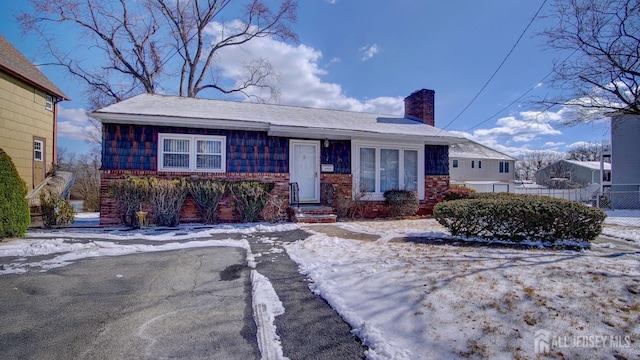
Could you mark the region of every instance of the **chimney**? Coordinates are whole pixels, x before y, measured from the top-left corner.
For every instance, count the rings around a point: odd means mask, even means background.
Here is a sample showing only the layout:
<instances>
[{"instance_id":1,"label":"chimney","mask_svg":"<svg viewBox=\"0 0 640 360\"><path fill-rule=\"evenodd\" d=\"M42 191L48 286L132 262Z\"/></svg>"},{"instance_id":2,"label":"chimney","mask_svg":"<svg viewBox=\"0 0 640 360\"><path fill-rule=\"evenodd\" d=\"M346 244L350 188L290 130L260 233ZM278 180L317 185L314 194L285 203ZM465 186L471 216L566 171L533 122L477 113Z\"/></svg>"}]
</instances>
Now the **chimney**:
<instances>
[{"instance_id":1,"label":"chimney","mask_svg":"<svg viewBox=\"0 0 640 360\"><path fill-rule=\"evenodd\" d=\"M417 91L416 91L404 99L405 114L405 118L407 118L421 122L431 126L435 126L435 121L434 116L435 112L434 107L434 100L435 90L422 89Z\"/></svg>"}]
</instances>

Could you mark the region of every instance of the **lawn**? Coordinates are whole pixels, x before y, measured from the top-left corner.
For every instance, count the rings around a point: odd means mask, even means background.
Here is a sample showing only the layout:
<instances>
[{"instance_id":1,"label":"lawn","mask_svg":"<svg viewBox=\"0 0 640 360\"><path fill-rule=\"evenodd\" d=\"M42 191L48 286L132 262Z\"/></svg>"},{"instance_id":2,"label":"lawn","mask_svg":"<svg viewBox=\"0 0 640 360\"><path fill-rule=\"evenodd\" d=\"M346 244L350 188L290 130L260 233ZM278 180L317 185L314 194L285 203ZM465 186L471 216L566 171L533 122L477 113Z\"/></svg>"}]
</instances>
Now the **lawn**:
<instances>
[{"instance_id":1,"label":"lawn","mask_svg":"<svg viewBox=\"0 0 640 360\"><path fill-rule=\"evenodd\" d=\"M345 229L381 235L378 241L354 240L329 236L309 226L314 235L304 240L286 246L287 251L311 280L310 288L323 297L350 323L355 332L370 348L368 359L516 358L639 358L640 348L640 253L612 252L612 244L596 244L591 250L519 249L498 244L459 242L447 235L447 231L432 219L375 222L355 222L338 224Z\"/></svg>"}]
</instances>

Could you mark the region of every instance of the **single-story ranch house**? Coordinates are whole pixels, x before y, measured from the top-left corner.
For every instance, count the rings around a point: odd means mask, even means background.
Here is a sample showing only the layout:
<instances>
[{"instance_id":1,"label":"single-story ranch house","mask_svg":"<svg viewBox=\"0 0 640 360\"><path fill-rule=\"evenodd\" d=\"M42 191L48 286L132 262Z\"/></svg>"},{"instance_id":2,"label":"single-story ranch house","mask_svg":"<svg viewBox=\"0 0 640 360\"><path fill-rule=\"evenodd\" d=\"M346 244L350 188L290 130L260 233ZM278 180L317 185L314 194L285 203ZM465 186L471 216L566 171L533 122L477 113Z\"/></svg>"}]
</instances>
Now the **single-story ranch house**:
<instances>
[{"instance_id":1,"label":"single-story ranch house","mask_svg":"<svg viewBox=\"0 0 640 360\"><path fill-rule=\"evenodd\" d=\"M436 203L442 200L449 184L448 145L467 141L462 137L434 127L434 90L422 89L405 98L405 117L346 111L145 94L139 95L93 112L89 115L101 122L103 131L101 180L101 225L119 224L121 220L113 200L108 195L109 182L128 176L180 177L267 181L275 183L274 193L283 199L290 199L290 183L298 183L300 204L328 205L342 199L328 199L324 189L328 186L346 199L358 195L370 205L365 216L374 217L384 215L383 192L392 189L416 190L420 201L419 214L429 214ZM187 199L181 213L181 222L196 222L201 220L192 200ZM234 221L230 205L221 204L220 220Z\"/></svg>"}]
</instances>

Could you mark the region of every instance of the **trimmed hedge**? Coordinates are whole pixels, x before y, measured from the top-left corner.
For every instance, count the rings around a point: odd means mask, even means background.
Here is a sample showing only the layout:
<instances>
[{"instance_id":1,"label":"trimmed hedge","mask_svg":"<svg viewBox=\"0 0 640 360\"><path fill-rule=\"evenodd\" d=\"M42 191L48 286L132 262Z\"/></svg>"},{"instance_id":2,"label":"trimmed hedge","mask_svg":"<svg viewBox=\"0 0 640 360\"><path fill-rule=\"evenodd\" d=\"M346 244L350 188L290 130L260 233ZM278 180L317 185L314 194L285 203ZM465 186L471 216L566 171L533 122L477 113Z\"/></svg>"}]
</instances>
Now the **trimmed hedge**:
<instances>
[{"instance_id":1,"label":"trimmed hedge","mask_svg":"<svg viewBox=\"0 0 640 360\"><path fill-rule=\"evenodd\" d=\"M469 199L474 198L477 193L474 189L456 185L450 185L446 192L444 194L444 200L447 201L462 199Z\"/></svg>"},{"instance_id":2,"label":"trimmed hedge","mask_svg":"<svg viewBox=\"0 0 640 360\"><path fill-rule=\"evenodd\" d=\"M550 241L576 239L590 241L596 238L602 230L602 225L606 215L602 210L567 200L541 196L511 194L504 193L500 194L477 194L478 198L458 200L440 203L434 207L434 216L439 223L447 228L454 236L463 235L468 237L477 236L484 238L512 241L519 241L529 239Z\"/></svg>"},{"instance_id":3,"label":"trimmed hedge","mask_svg":"<svg viewBox=\"0 0 640 360\"><path fill-rule=\"evenodd\" d=\"M25 196L27 192L26 184L19 175L16 168L11 159L0 147L0 238L19 236L24 236L30 224L30 212L28 203Z\"/></svg>"},{"instance_id":4,"label":"trimmed hedge","mask_svg":"<svg viewBox=\"0 0 640 360\"><path fill-rule=\"evenodd\" d=\"M390 217L402 217L415 215L419 207L419 203L417 195L414 191L404 190L388 190L384 192L385 203L387 206L387 215Z\"/></svg>"}]
</instances>

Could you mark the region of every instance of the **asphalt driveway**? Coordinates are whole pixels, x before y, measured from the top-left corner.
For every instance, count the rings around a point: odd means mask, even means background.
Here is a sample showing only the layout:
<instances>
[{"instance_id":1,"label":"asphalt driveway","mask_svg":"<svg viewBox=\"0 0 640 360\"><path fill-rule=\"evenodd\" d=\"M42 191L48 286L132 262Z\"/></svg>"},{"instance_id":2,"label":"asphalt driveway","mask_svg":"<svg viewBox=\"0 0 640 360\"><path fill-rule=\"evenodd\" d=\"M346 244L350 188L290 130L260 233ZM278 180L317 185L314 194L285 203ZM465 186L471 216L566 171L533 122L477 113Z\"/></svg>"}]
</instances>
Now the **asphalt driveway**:
<instances>
[{"instance_id":1,"label":"asphalt driveway","mask_svg":"<svg viewBox=\"0 0 640 360\"><path fill-rule=\"evenodd\" d=\"M261 359L252 308L250 270L246 265L246 250L230 247L216 247L178 250L86 259L67 266L41 272L31 271L25 274L0 276L0 359L67 359L74 358L97 359ZM297 266L282 249L281 244L307 237L303 230L245 236L257 261L256 270L269 279L285 307L285 314L275 317L277 330L285 356L291 359L363 359L365 349L357 338L350 333L350 328L324 300L308 291L307 281L297 270Z\"/></svg>"}]
</instances>

